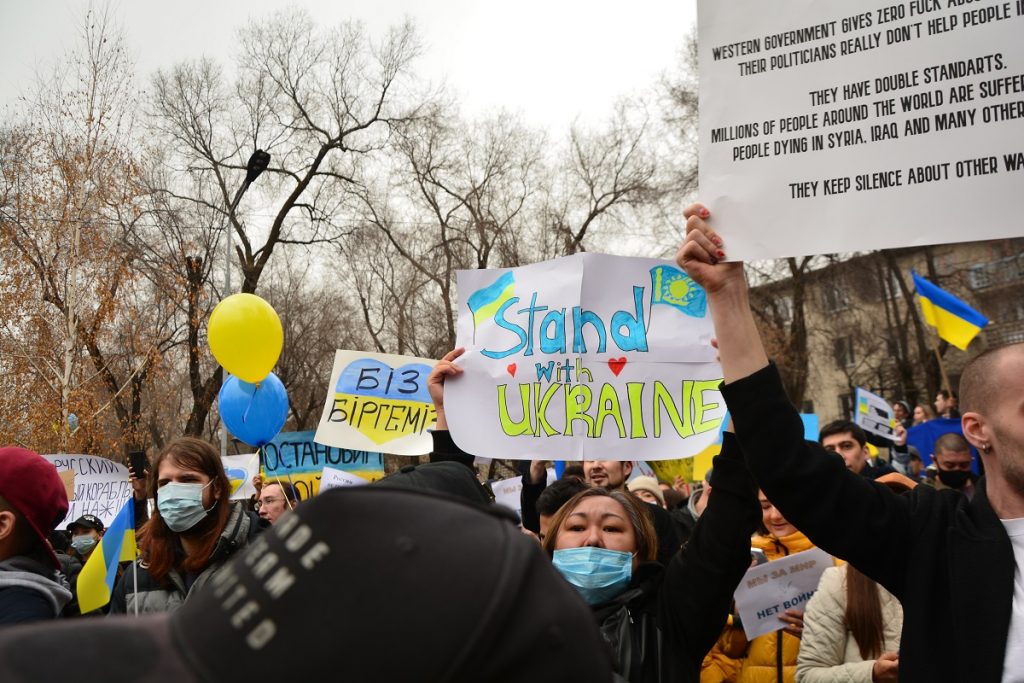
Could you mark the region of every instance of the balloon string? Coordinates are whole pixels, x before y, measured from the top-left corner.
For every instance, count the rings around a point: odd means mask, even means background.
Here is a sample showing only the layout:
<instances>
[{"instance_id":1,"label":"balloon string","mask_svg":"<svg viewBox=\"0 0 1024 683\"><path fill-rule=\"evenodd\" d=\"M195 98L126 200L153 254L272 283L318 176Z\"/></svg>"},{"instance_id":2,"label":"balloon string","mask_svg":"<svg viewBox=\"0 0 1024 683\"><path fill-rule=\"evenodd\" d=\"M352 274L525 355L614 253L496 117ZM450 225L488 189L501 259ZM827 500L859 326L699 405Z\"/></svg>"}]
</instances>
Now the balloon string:
<instances>
[{"instance_id":1,"label":"balloon string","mask_svg":"<svg viewBox=\"0 0 1024 683\"><path fill-rule=\"evenodd\" d=\"M254 391L250 398L246 408L242 416L242 422L246 423L250 408L251 408L255 397L256 392L259 391L260 385L258 382Z\"/></svg>"}]
</instances>

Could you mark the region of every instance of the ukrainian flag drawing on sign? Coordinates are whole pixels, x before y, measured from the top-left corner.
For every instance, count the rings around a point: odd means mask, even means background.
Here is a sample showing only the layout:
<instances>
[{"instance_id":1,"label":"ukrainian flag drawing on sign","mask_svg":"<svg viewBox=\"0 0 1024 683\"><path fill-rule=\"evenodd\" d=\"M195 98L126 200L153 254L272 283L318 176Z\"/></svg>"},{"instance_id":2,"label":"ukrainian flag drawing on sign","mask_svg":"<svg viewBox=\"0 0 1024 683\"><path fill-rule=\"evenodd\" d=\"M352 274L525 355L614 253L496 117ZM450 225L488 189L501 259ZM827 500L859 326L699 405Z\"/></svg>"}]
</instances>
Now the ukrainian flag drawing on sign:
<instances>
[{"instance_id":1,"label":"ukrainian flag drawing on sign","mask_svg":"<svg viewBox=\"0 0 1024 683\"><path fill-rule=\"evenodd\" d=\"M507 271L490 285L471 294L467 299L467 304L473 314L474 328L478 327L483 321L493 317L499 308L514 296L514 275L512 271Z\"/></svg>"},{"instance_id":2,"label":"ukrainian flag drawing on sign","mask_svg":"<svg viewBox=\"0 0 1024 683\"><path fill-rule=\"evenodd\" d=\"M100 542L92 552L78 576L77 583L77 592L80 610L82 614L101 608L109 602L116 578L119 561L135 561L137 553L134 524L134 498L130 497L110 525Z\"/></svg>"},{"instance_id":3,"label":"ukrainian flag drawing on sign","mask_svg":"<svg viewBox=\"0 0 1024 683\"><path fill-rule=\"evenodd\" d=\"M987 318L960 299L930 282L912 271L912 275L924 319L930 325L935 327L940 338L965 351L970 342L989 322Z\"/></svg>"},{"instance_id":4,"label":"ukrainian flag drawing on sign","mask_svg":"<svg viewBox=\"0 0 1024 683\"><path fill-rule=\"evenodd\" d=\"M697 318L705 317L707 304L706 295L703 289L681 270L668 266L656 266L650 270L652 281L652 304L664 304L669 305L689 316Z\"/></svg>"}]
</instances>

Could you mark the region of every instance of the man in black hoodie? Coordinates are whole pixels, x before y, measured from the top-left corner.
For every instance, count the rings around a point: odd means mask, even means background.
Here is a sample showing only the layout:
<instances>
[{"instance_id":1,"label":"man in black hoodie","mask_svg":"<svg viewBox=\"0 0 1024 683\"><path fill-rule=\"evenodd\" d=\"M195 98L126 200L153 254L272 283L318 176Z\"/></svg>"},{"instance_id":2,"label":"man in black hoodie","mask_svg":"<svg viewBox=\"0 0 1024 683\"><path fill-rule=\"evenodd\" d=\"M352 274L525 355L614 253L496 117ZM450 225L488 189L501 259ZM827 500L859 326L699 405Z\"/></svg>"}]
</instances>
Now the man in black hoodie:
<instances>
[{"instance_id":1,"label":"man in black hoodie","mask_svg":"<svg viewBox=\"0 0 1024 683\"><path fill-rule=\"evenodd\" d=\"M68 501L64 486L53 465L36 453L22 448L0 447L0 625L14 624L56 618L71 598L71 591L60 580L60 563L46 538L67 515Z\"/></svg>"}]
</instances>

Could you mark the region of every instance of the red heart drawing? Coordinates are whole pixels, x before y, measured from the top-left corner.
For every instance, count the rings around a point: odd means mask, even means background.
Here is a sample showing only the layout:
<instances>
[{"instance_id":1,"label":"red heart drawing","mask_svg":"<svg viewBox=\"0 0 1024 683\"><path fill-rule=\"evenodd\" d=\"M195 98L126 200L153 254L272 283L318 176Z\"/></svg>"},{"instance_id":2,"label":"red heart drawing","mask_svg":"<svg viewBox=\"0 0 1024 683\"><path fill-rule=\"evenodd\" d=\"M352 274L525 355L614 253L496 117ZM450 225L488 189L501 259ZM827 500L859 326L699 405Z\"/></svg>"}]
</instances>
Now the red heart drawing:
<instances>
[{"instance_id":1,"label":"red heart drawing","mask_svg":"<svg viewBox=\"0 0 1024 683\"><path fill-rule=\"evenodd\" d=\"M514 363L507 365L507 370L510 375L514 377L516 373L517 367L518 366Z\"/></svg>"},{"instance_id":2,"label":"red heart drawing","mask_svg":"<svg viewBox=\"0 0 1024 683\"><path fill-rule=\"evenodd\" d=\"M615 376L618 376L627 363L627 357L621 357L617 359L608 359L608 366Z\"/></svg>"}]
</instances>

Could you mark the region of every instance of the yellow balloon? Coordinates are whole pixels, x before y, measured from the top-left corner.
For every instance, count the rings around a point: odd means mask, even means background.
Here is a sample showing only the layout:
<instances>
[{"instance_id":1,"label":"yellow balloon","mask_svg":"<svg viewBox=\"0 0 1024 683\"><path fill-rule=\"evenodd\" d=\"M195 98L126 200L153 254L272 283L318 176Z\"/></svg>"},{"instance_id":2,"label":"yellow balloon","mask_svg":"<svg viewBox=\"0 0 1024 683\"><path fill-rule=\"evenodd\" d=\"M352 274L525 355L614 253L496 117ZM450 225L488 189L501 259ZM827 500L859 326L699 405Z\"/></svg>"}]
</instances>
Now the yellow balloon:
<instances>
[{"instance_id":1,"label":"yellow balloon","mask_svg":"<svg viewBox=\"0 0 1024 683\"><path fill-rule=\"evenodd\" d=\"M248 383L256 383L264 379L275 366L283 347L283 326L274 308L262 298L252 294L241 293L230 296L219 303L212 312L208 325L208 343L214 356L227 372Z\"/></svg>"}]
</instances>

